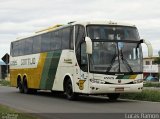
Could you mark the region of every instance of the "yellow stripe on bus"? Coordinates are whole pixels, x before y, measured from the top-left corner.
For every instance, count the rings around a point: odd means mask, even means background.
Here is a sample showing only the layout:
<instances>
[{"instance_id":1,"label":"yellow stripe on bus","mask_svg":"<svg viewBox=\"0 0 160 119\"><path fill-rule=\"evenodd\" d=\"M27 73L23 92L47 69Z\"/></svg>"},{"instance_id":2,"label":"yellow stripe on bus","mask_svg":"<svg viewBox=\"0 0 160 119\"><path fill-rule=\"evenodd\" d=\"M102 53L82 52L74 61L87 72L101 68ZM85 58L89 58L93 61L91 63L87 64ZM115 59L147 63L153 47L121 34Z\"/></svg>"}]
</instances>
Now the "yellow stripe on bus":
<instances>
[{"instance_id":1,"label":"yellow stripe on bus","mask_svg":"<svg viewBox=\"0 0 160 119\"><path fill-rule=\"evenodd\" d=\"M130 79L134 79L138 76L136 75L132 75L128 78Z\"/></svg>"}]
</instances>

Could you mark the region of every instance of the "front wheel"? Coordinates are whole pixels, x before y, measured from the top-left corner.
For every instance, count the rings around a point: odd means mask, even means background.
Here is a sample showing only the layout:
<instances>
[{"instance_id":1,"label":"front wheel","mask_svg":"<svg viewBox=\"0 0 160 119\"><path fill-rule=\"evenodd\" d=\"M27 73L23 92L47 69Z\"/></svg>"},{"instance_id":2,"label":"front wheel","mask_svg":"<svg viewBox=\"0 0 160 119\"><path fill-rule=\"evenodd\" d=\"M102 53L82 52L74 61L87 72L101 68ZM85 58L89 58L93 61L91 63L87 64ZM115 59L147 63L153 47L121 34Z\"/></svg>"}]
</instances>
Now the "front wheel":
<instances>
[{"instance_id":1,"label":"front wheel","mask_svg":"<svg viewBox=\"0 0 160 119\"><path fill-rule=\"evenodd\" d=\"M109 100L114 101L115 101L119 98L120 94L121 93L111 93L107 94L107 95L109 99Z\"/></svg>"},{"instance_id":2,"label":"front wheel","mask_svg":"<svg viewBox=\"0 0 160 119\"><path fill-rule=\"evenodd\" d=\"M77 96L78 95L73 92L72 83L70 79L69 79L65 82L64 87L64 92L67 98L67 99L71 100L75 100Z\"/></svg>"}]
</instances>

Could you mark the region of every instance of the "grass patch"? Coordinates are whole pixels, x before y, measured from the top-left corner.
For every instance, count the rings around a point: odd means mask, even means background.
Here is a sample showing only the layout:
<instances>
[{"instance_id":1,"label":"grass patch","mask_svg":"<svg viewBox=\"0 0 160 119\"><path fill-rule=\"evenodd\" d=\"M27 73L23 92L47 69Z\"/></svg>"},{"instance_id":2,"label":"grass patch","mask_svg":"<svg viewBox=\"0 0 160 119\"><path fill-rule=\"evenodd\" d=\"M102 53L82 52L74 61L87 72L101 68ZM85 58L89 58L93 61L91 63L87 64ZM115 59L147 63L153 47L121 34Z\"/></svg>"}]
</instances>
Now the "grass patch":
<instances>
[{"instance_id":1,"label":"grass patch","mask_svg":"<svg viewBox=\"0 0 160 119\"><path fill-rule=\"evenodd\" d=\"M0 118L3 119L3 118L6 119L6 118L8 119L12 118L11 119L13 118L14 119L39 119L36 117L34 117L24 113L19 112L13 109L3 105L0 105Z\"/></svg>"},{"instance_id":2,"label":"grass patch","mask_svg":"<svg viewBox=\"0 0 160 119\"><path fill-rule=\"evenodd\" d=\"M6 106L0 105L0 109L1 113L13 113L11 112L15 113L16 112L12 109Z\"/></svg>"},{"instance_id":3,"label":"grass patch","mask_svg":"<svg viewBox=\"0 0 160 119\"><path fill-rule=\"evenodd\" d=\"M146 101L160 102L160 91L154 90L144 90L140 93L135 93L121 94L120 98L127 99L139 100Z\"/></svg>"},{"instance_id":4,"label":"grass patch","mask_svg":"<svg viewBox=\"0 0 160 119\"><path fill-rule=\"evenodd\" d=\"M160 87L160 83L152 82L146 82L146 84L145 82L143 86L146 87Z\"/></svg>"},{"instance_id":5,"label":"grass patch","mask_svg":"<svg viewBox=\"0 0 160 119\"><path fill-rule=\"evenodd\" d=\"M4 80L0 80L0 85L3 86L10 86L10 81Z\"/></svg>"}]
</instances>

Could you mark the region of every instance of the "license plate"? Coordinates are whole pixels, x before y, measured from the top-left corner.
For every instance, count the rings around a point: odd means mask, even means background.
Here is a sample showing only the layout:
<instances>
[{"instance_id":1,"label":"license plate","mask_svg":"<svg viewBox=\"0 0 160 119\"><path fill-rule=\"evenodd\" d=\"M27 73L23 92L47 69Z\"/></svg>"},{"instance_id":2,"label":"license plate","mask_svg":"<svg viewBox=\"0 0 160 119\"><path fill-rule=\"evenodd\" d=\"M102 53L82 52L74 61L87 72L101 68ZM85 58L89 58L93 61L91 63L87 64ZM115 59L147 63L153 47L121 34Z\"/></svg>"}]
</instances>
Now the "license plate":
<instances>
[{"instance_id":1,"label":"license plate","mask_svg":"<svg viewBox=\"0 0 160 119\"><path fill-rule=\"evenodd\" d=\"M114 89L116 90L114 91L119 92L123 92L124 91L124 87L118 87Z\"/></svg>"}]
</instances>

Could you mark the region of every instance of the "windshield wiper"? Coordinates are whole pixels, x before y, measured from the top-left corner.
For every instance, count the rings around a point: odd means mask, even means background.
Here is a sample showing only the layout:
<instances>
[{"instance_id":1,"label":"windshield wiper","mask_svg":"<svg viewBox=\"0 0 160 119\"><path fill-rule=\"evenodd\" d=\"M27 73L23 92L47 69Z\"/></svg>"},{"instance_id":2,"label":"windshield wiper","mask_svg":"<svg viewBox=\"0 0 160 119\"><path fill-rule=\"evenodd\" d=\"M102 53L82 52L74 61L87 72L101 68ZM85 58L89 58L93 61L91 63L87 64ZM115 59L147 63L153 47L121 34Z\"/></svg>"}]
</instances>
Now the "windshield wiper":
<instances>
[{"instance_id":1,"label":"windshield wiper","mask_svg":"<svg viewBox=\"0 0 160 119\"><path fill-rule=\"evenodd\" d=\"M111 63L109 67L107 67L106 73L108 73L111 69L114 63L117 56L116 52L111 61Z\"/></svg>"},{"instance_id":2,"label":"windshield wiper","mask_svg":"<svg viewBox=\"0 0 160 119\"><path fill-rule=\"evenodd\" d=\"M133 71L131 67L128 62L123 56L122 50L120 50L120 54L122 62L123 62L132 74Z\"/></svg>"},{"instance_id":3,"label":"windshield wiper","mask_svg":"<svg viewBox=\"0 0 160 119\"><path fill-rule=\"evenodd\" d=\"M120 53L119 51L121 59L123 63L124 65L125 63L125 65L131 74L133 71L127 60L124 58L122 50L120 50ZM107 68L106 73L108 73L112 68L117 56L117 54L115 54L111 61L111 63L109 67ZM119 60L120 60L120 59L119 58ZM120 68L120 67L119 66L119 68Z\"/></svg>"}]
</instances>

